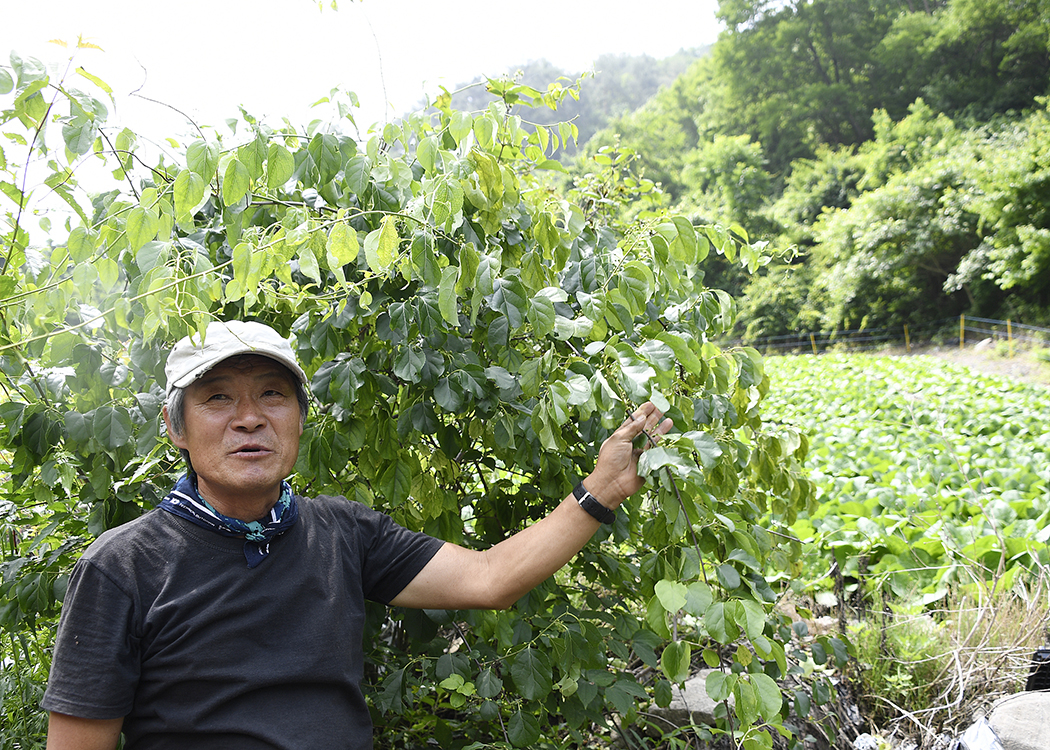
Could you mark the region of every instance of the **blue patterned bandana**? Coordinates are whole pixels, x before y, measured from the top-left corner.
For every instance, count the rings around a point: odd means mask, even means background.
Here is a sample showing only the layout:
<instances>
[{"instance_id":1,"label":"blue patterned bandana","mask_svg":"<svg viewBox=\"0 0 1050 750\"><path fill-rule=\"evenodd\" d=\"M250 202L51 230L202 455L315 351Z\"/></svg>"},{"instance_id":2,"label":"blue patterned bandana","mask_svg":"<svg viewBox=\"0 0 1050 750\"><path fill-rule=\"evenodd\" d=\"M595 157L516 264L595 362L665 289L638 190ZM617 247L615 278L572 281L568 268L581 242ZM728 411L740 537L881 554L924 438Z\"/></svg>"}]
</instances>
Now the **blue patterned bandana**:
<instances>
[{"instance_id":1,"label":"blue patterned bandana","mask_svg":"<svg viewBox=\"0 0 1050 750\"><path fill-rule=\"evenodd\" d=\"M175 487L160 504L160 508L204 528L228 537L245 537L244 552L249 569L260 564L269 553L271 540L290 529L298 520L298 506L289 484L282 481L280 498L264 520L247 522L223 515L199 495L195 482L185 475L178 480Z\"/></svg>"}]
</instances>

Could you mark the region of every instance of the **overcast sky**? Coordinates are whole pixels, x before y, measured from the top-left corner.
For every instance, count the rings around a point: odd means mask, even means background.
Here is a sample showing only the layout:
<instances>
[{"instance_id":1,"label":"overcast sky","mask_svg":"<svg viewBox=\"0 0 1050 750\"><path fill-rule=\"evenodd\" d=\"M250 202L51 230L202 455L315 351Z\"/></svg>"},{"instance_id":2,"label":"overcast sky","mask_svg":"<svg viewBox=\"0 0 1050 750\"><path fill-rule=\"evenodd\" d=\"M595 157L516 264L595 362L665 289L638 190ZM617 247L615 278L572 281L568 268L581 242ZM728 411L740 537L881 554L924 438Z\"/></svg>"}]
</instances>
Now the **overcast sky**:
<instances>
[{"instance_id":1,"label":"overcast sky","mask_svg":"<svg viewBox=\"0 0 1050 750\"><path fill-rule=\"evenodd\" d=\"M649 0L639 3L579 2L552 0L506 3L495 0L341 0L338 12L305 0L7 0L0 29L0 54L15 51L57 63L70 54L47 40L62 39L74 45L79 35L105 50L79 50L75 62L109 83L118 97L119 119L137 131L185 132L181 117L157 105L123 97L132 90L177 108L205 124L219 125L241 105L258 117L290 116L297 125L310 118L308 106L336 86L355 91L361 99L360 126L411 110L428 93L433 95L441 85L451 88L480 74L497 75L518 64L543 58L569 70L586 70L601 53L648 54L658 58L715 41L719 30L714 15L718 0Z\"/></svg>"}]
</instances>

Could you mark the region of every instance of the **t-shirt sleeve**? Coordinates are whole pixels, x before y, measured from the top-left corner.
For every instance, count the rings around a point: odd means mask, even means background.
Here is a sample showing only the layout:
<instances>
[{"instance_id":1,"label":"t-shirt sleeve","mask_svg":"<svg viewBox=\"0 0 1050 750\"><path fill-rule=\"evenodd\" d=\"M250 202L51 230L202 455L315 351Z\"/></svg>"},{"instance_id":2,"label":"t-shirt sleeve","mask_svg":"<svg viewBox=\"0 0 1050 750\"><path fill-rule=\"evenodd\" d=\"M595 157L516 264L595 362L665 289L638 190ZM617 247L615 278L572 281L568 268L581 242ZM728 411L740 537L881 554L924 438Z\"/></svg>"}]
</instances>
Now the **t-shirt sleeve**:
<instances>
[{"instance_id":1,"label":"t-shirt sleeve","mask_svg":"<svg viewBox=\"0 0 1050 750\"><path fill-rule=\"evenodd\" d=\"M74 568L61 613L48 686L40 705L46 710L91 719L113 719L123 717L131 711L140 669L137 638L132 633L133 600L90 560L81 558Z\"/></svg>"},{"instance_id":2,"label":"t-shirt sleeve","mask_svg":"<svg viewBox=\"0 0 1050 750\"><path fill-rule=\"evenodd\" d=\"M440 540L422 533L411 531L397 524L387 515L358 504L358 526L363 550L362 571L363 592L367 598L387 604L401 592L430 561L444 543Z\"/></svg>"}]
</instances>

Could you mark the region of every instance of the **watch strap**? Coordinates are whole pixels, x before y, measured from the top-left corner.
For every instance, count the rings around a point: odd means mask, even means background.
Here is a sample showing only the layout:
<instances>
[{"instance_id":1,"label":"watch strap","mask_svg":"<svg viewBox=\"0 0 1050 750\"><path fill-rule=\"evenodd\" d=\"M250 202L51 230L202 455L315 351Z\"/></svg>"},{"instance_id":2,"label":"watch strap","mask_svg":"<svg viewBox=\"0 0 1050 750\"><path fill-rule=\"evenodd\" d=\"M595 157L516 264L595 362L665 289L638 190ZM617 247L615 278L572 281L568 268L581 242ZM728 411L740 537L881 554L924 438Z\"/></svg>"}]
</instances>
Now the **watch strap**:
<instances>
[{"instance_id":1,"label":"watch strap","mask_svg":"<svg viewBox=\"0 0 1050 750\"><path fill-rule=\"evenodd\" d=\"M611 524L615 521L616 515L615 511L608 508L600 503L584 486L580 481L573 490L573 494L581 508L598 521L605 524Z\"/></svg>"}]
</instances>

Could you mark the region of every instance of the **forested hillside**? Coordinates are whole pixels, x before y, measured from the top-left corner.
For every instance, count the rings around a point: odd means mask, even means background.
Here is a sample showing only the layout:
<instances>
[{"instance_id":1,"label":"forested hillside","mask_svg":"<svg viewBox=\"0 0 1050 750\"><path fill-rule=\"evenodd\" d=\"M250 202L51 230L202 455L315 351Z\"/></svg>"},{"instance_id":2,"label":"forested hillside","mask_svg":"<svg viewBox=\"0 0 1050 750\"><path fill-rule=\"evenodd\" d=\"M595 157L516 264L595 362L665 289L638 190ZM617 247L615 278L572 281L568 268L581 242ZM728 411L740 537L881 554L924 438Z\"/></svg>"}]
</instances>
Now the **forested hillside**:
<instances>
[{"instance_id":1,"label":"forested hillside","mask_svg":"<svg viewBox=\"0 0 1050 750\"><path fill-rule=\"evenodd\" d=\"M746 296L737 331L751 338L794 331L930 324L963 313L1045 324L1050 317L1050 184L1046 102L1050 57L1050 5L1045 0L1007 4L994 0L724 0L718 14L727 27L711 51L642 107L617 119L588 141L588 154L605 149L634 150L639 170L662 187L665 202L698 223L719 222L766 244L768 264L753 278L726 264L708 263L708 284Z\"/></svg>"},{"instance_id":2,"label":"forested hillside","mask_svg":"<svg viewBox=\"0 0 1050 750\"><path fill-rule=\"evenodd\" d=\"M557 109L530 110L527 117L530 123L547 126L566 121L574 123L578 130L578 140L563 144L559 153L563 156L575 154L578 144L585 142L615 119L624 117L639 108L662 88L672 83L697 60L709 52L708 46L681 51L670 57L657 60L647 55L610 54L600 56L589 71L568 71L545 60L530 61L508 74L518 83L544 92L551 83L572 87L578 81L578 96L565 98ZM486 77L479 76L452 92L450 103L453 108L463 111L481 109L498 100L498 95L485 89Z\"/></svg>"}]
</instances>

